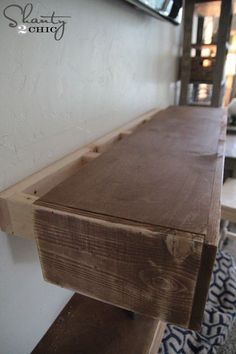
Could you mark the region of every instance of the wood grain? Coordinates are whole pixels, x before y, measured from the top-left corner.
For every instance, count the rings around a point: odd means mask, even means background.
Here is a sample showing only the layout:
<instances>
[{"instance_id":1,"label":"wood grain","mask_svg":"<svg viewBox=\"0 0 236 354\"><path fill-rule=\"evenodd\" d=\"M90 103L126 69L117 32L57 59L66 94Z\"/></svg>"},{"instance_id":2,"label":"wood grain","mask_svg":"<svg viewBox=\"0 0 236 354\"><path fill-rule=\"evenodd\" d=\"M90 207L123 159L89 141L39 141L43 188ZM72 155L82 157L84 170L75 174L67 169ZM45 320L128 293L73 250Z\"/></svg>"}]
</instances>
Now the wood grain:
<instances>
[{"instance_id":1,"label":"wood grain","mask_svg":"<svg viewBox=\"0 0 236 354\"><path fill-rule=\"evenodd\" d=\"M186 105L188 102L188 90L190 81L191 71L191 50L192 30L193 18L194 12L195 0L190 0L192 1L185 1L184 8L184 17L183 15L184 20L183 37L184 35L183 42L183 52L181 62L181 67L180 76L181 84L180 101L180 105Z\"/></svg>"},{"instance_id":2,"label":"wood grain","mask_svg":"<svg viewBox=\"0 0 236 354\"><path fill-rule=\"evenodd\" d=\"M34 234L33 209L33 202L66 179L76 173L85 164L98 157L103 152L110 148L114 144L133 132L138 127L144 124L151 119L153 115L159 111L159 109L153 109L107 134L86 146L78 149L39 171L1 192L0 193L0 227L3 232L17 236L21 236L27 238L35 238Z\"/></svg>"},{"instance_id":3,"label":"wood grain","mask_svg":"<svg viewBox=\"0 0 236 354\"><path fill-rule=\"evenodd\" d=\"M199 234L205 234L208 226L209 207L212 197L212 188L216 171L216 165L218 158L218 148L221 130L221 121L224 111L220 109L181 107L172 107L159 113L148 123L137 129L134 133L115 145L108 151L84 167L76 174L41 198L38 204L43 205L55 205L59 208L65 206L80 214L83 210L96 214L129 220L136 222L162 226Z\"/></svg>"},{"instance_id":4,"label":"wood grain","mask_svg":"<svg viewBox=\"0 0 236 354\"><path fill-rule=\"evenodd\" d=\"M41 263L45 279L51 282L112 304L151 316L160 318L164 321L199 330L218 241L218 223L220 208L220 194L223 164L222 146L222 135L224 111L222 109L183 107L170 107L170 108L157 114L154 118L117 143L110 149L86 165L76 174L35 202L35 227Z\"/></svg>"},{"instance_id":5,"label":"wood grain","mask_svg":"<svg viewBox=\"0 0 236 354\"><path fill-rule=\"evenodd\" d=\"M213 76L213 87L212 98L211 103L213 107L221 107L223 99L222 84L224 73L225 62L228 50L227 43L229 40L231 27L232 15L232 0L221 0L221 9L219 21L219 26L217 38L217 46L216 61Z\"/></svg>"},{"instance_id":6,"label":"wood grain","mask_svg":"<svg viewBox=\"0 0 236 354\"><path fill-rule=\"evenodd\" d=\"M141 316L134 320L132 320L126 311L117 308L79 295L74 295L67 305L41 340L31 354L63 354L67 353L72 354L156 354L160 345L165 328L165 323L143 316Z\"/></svg>"},{"instance_id":7,"label":"wood grain","mask_svg":"<svg viewBox=\"0 0 236 354\"><path fill-rule=\"evenodd\" d=\"M183 233L174 235L172 230L157 230L153 231L146 228L117 224L101 220L93 219L41 207L36 210L36 226L39 249L39 253L45 280L55 283L66 288L70 288L85 295L137 312L158 318L161 313L161 320L177 323L184 326L189 324L193 297L199 269L203 242L203 237L187 235Z\"/></svg>"}]
</instances>

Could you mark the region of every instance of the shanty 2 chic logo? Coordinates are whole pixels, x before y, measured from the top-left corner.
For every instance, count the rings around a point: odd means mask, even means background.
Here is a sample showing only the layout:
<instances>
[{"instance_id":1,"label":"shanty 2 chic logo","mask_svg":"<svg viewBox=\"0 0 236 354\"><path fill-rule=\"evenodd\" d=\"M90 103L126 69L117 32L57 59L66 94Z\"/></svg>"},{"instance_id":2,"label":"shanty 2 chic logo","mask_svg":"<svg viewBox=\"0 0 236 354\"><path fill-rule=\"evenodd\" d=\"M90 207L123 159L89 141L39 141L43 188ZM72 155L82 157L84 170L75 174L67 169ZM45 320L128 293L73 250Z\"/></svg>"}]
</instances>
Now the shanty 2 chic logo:
<instances>
[{"instance_id":1,"label":"shanty 2 chic logo","mask_svg":"<svg viewBox=\"0 0 236 354\"><path fill-rule=\"evenodd\" d=\"M72 16L57 16L54 10L51 15L41 15L37 17L33 17L33 3L28 3L23 7L17 4L13 4L8 6L3 10L3 14L6 19L9 20L9 27L16 28L19 34L34 33L42 33L40 34L50 33L54 35L54 38L57 42L63 38L67 21Z\"/></svg>"}]
</instances>

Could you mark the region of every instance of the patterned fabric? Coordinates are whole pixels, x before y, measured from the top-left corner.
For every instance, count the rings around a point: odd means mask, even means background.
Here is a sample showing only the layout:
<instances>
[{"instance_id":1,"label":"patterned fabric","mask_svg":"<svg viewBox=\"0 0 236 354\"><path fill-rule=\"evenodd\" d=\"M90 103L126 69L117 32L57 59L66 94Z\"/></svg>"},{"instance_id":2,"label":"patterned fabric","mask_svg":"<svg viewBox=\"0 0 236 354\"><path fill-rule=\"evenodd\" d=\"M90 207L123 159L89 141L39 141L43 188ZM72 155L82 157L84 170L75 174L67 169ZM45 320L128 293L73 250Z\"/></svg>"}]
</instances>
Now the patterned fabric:
<instances>
[{"instance_id":1,"label":"patterned fabric","mask_svg":"<svg viewBox=\"0 0 236 354\"><path fill-rule=\"evenodd\" d=\"M158 354L216 354L218 349L225 341L232 326L236 313L236 270L234 261L232 256L223 251L218 251L211 281L202 327L200 333L190 330L186 330L180 327L173 325L168 325L164 335L160 349Z\"/></svg>"}]
</instances>

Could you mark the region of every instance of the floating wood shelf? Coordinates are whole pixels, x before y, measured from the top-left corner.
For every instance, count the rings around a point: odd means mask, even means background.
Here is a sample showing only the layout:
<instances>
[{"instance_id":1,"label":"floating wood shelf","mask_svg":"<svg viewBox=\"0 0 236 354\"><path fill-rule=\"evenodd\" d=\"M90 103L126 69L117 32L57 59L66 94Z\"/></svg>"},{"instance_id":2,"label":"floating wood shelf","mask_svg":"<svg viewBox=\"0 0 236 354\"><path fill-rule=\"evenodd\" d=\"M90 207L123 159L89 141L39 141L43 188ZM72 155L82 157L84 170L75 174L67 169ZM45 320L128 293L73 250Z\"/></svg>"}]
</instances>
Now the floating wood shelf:
<instances>
[{"instance_id":1,"label":"floating wood shelf","mask_svg":"<svg viewBox=\"0 0 236 354\"><path fill-rule=\"evenodd\" d=\"M187 107L171 107L159 113L155 110L88 146L79 150L0 194L0 218L1 228L10 233L36 239L44 278L48 281L110 304L188 328L199 329L200 327L218 242L218 229L220 217L220 198L223 169L226 122L223 109Z\"/></svg>"},{"instance_id":2,"label":"floating wood shelf","mask_svg":"<svg viewBox=\"0 0 236 354\"><path fill-rule=\"evenodd\" d=\"M31 354L63 354L67 353L72 354L157 354L165 328L165 323L144 316L140 316L133 320L129 314L125 311L116 307L93 300L86 297L75 294L63 310L45 335L41 340Z\"/></svg>"},{"instance_id":3,"label":"floating wood shelf","mask_svg":"<svg viewBox=\"0 0 236 354\"><path fill-rule=\"evenodd\" d=\"M189 328L196 329L200 327L218 242L218 229L220 218L220 197L223 169L223 151L222 128L224 113L222 109L179 107L172 107L153 115L151 121L137 129L130 135L115 144L109 149L35 202L35 227L41 264L44 276L48 281L111 304Z\"/></svg>"},{"instance_id":4,"label":"floating wood shelf","mask_svg":"<svg viewBox=\"0 0 236 354\"><path fill-rule=\"evenodd\" d=\"M132 354L156 354L160 345L165 328L165 323L158 320L141 316L133 322L126 312L116 307L75 294L73 297L32 353L63 353L67 352L79 354L103 354L107 353ZM87 163L98 157L116 142L130 135L135 129L149 121L159 109L154 109L131 122L97 140L91 144L74 152L4 191L0 195L0 226L2 230L10 234L35 240L34 225L34 202L57 185L77 172Z\"/></svg>"}]
</instances>

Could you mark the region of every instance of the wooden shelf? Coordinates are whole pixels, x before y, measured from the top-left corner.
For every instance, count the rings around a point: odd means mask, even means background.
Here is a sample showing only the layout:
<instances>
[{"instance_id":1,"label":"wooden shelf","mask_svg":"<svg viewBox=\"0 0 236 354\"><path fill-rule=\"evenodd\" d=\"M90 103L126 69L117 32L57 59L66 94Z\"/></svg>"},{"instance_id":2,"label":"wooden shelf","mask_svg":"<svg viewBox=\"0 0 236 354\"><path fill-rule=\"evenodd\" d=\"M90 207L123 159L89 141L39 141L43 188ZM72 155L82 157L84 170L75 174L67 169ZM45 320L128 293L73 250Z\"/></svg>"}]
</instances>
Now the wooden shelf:
<instances>
[{"instance_id":1,"label":"wooden shelf","mask_svg":"<svg viewBox=\"0 0 236 354\"><path fill-rule=\"evenodd\" d=\"M72 297L72 298L33 351L32 354L63 354L67 353L72 354L157 354L165 328L165 323L147 317L141 316L133 320L129 314L125 311L116 307L93 300L77 294Z\"/></svg>"},{"instance_id":2,"label":"wooden shelf","mask_svg":"<svg viewBox=\"0 0 236 354\"><path fill-rule=\"evenodd\" d=\"M151 121L140 127L130 135L115 144L103 154L35 202L35 227L41 264L45 279L51 282L99 300L191 329L199 329L202 318L217 247L220 216L220 197L223 172L223 149L226 124L221 122L225 118L223 109L183 107L172 107L154 115Z\"/></svg>"},{"instance_id":3,"label":"wooden shelf","mask_svg":"<svg viewBox=\"0 0 236 354\"><path fill-rule=\"evenodd\" d=\"M33 203L50 190L77 172L87 163L98 157L102 153L106 151L111 145L129 135L139 126L145 123L151 119L153 115L159 111L159 109L153 109L129 123L119 128L88 145L77 150L27 178L13 186L0 193L0 228L6 233L31 239L35 239L34 228L34 220L33 216L34 208Z\"/></svg>"},{"instance_id":4,"label":"wooden shelf","mask_svg":"<svg viewBox=\"0 0 236 354\"><path fill-rule=\"evenodd\" d=\"M201 322L218 242L218 229L220 217L220 197L223 167L226 120L223 109L188 107L169 107L163 111L154 110L121 128L58 161L0 194L0 223L2 230L14 235L19 235L36 239L43 273L45 280L106 303L188 328L199 329Z\"/></svg>"},{"instance_id":5,"label":"wooden shelf","mask_svg":"<svg viewBox=\"0 0 236 354\"><path fill-rule=\"evenodd\" d=\"M217 45L217 43L205 44L206 43L202 43L198 44L191 44L191 48L197 49L208 48L215 48Z\"/></svg>"},{"instance_id":6,"label":"wooden shelf","mask_svg":"<svg viewBox=\"0 0 236 354\"><path fill-rule=\"evenodd\" d=\"M73 297L35 349L34 354L55 353L62 354L66 352L80 354L104 354L108 353L131 354L156 354L160 345L165 328L165 323L155 319L139 316L137 320L132 320L125 311L113 306L76 294ZM53 188L79 171L84 166L98 157L116 143L128 136L139 127L147 123L159 110L154 109L131 122L115 130L85 147L81 148L4 191L0 193L0 225L1 229L11 235L20 236L31 239L35 239L34 224L34 202Z\"/></svg>"}]
</instances>

